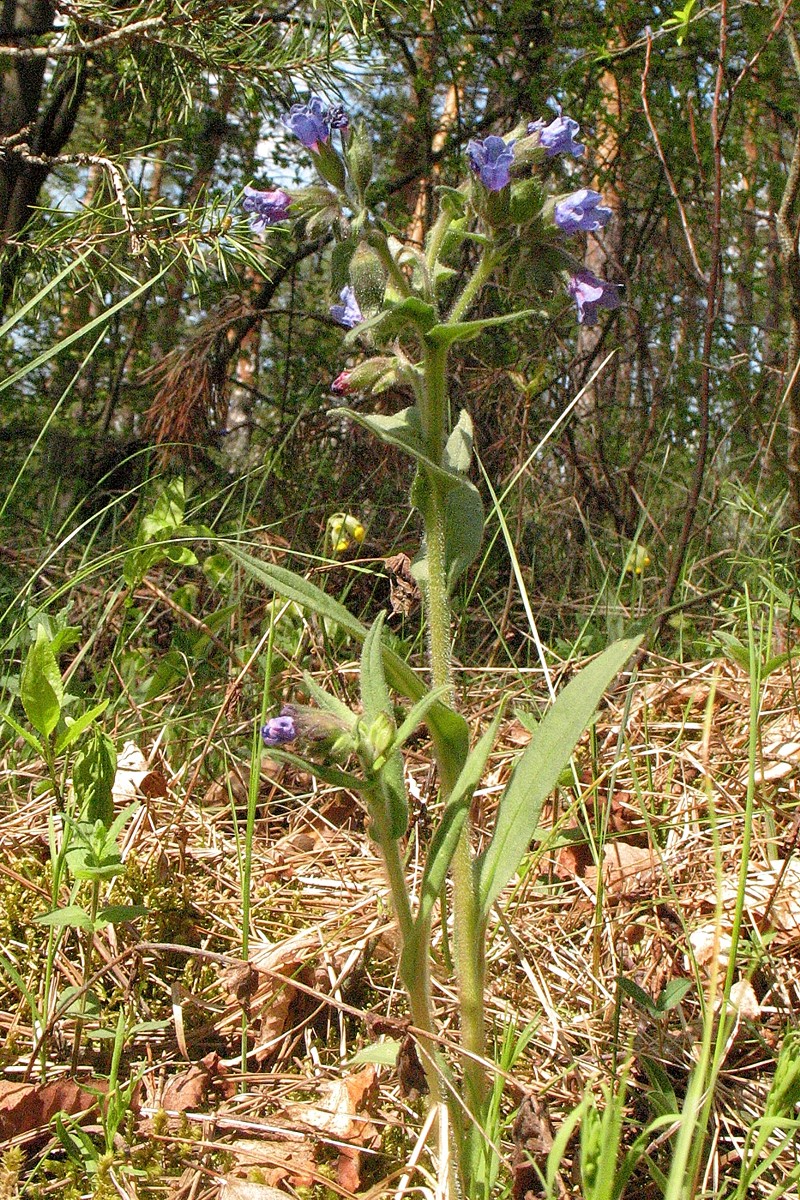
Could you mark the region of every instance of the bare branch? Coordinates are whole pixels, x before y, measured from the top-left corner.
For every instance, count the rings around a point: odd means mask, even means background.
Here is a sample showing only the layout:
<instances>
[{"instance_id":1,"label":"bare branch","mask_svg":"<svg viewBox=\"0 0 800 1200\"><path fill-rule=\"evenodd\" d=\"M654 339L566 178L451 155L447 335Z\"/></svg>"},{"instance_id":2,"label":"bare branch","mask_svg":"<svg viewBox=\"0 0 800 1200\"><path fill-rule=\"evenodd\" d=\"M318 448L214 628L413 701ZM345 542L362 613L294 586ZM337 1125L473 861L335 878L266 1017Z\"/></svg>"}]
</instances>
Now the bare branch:
<instances>
[{"instance_id":1,"label":"bare branch","mask_svg":"<svg viewBox=\"0 0 800 1200\"><path fill-rule=\"evenodd\" d=\"M110 159L102 155L83 153L53 156L34 153L27 142L18 140L19 134L7 139L0 149L0 158L9 153L17 155L28 163L44 166L75 165L85 166L94 165L103 168L107 173L129 237L131 252L135 255L142 253L143 247L129 209L125 192L125 176L121 169Z\"/></svg>"},{"instance_id":2,"label":"bare branch","mask_svg":"<svg viewBox=\"0 0 800 1200\"><path fill-rule=\"evenodd\" d=\"M11 46L0 46L0 57L5 57L18 59L53 58L66 57L92 53L97 49L109 44L118 42L128 37L137 35L145 29L163 24L164 16L154 16L111 31L89 41L60 45L27 47Z\"/></svg>"}]
</instances>

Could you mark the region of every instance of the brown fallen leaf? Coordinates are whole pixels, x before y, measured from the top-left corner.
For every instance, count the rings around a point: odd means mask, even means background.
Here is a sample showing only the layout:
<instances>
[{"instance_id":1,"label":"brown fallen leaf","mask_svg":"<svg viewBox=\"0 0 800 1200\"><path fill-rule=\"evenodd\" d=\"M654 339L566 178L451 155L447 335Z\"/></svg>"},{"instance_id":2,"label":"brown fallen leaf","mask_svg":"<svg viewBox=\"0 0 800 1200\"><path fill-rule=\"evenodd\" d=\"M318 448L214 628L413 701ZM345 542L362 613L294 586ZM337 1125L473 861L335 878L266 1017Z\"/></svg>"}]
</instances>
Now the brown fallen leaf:
<instances>
[{"instance_id":1,"label":"brown fallen leaf","mask_svg":"<svg viewBox=\"0 0 800 1200\"><path fill-rule=\"evenodd\" d=\"M294 977L308 986L314 986L313 964L319 949L319 934L313 930L304 930L280 943L260 942L252 943L248 969L256 974L255 987L251 978L247 986L250 1022L255 1038L254 1058L260 1065L274 1054L283 1035L312 1003L297 989L275 977L273 971L285 977ZM227 980L233 999L215 1025L216 1032L229 1037L238 1030L241 1022L242 998L237 992L244 965Z\"/></svg>"},{"instance_id":2,"label":"brown fallen leaf","mask_svg":"<svg viewBox=\"0 0 800 1200\"><path fill-rule=\"evenodd\" d=\"M369 1063L361 1072L322 1085L318 1099L313 1102L288 1104L284 1110L291 1119L319 1133L328 1134L339 1142L350 1143L339 1147L339 1159L337 1165L337 1181L343 1189L354 1192L360 1189L360 1147L377 1147L380 1143L378 1132L370 1119L359 1112L374 1094L377 1070Z\"/></svg>"},{"instance_id":3,"label":"brown fallen leaf","mask_svg":"<svg viewBox=\"0 0 800 1200\"><path fill-rule=\"evenodd\" d=\"M235 1084L227 1077L227 1073L217 1053L212 1051L201 1060L168 1081L165 1086L161 1102L162 1107L168 1112L182 1112L202 1107L211 1092L226 1099L232 1098L236 1091Z\"/></svg>"},{"instance_id":4,"label":"brown fallen leaf","mask_svg":"<svg viewBox=\"0 0 800 1200\"><path fill-rule=\"evenodd\" d=\"M651 849L634 846L619 839L605 843L602 869L604 882L607 892L612 896L620 896L640 888L647 882L651 882L659 869L659 861Z\"/></svg>"},{"instance_id":5,"label":"brown fallen leaf","mask_svg":"<svg viewBox=\"0 0 800 1200\"><path fill-rule=\"evenodd\" d=\"M415 1101L428 1093L429 1089L424 1070L418 1054L416 1042L412 1035L406 1034L400 1046L397 1061L397 1068L401 1095L405 1098Z\"/></svg>"},{"instance_id":6,"label":"brown fallen leaf","mask_svg":"<svg viewBox=\"0 0 800 1200\"><path fill-rule=\"evenodd\" d=\"M89 1111L99 1102L96 1092L67 1077L47 1083L32 1083L0 1081L0 1142L47 1127L52 1118L60 1111L73 1116ZM107 1081L91 1079L91 1087L101 1092L107 1090Z\"/></svg>"},{"instance_id":7,"label":"brown fallen leaf","mask_svg":"<svg viewBox=\"0 0 800 1200\"><path fill-rule=\"evenodd\" d=\"M257 1168L264 1183L273 1187L285 1181L295 1188L310 1188L317 1181L319 1174L314 1144L310 1138L297 1141L278 1140L274 1138L235 1138L226 1149L234 1156L236 1166L225 1179L228 1183L238 1182L237 1172L250 1173Z\"/></svg>"}]
</instances>

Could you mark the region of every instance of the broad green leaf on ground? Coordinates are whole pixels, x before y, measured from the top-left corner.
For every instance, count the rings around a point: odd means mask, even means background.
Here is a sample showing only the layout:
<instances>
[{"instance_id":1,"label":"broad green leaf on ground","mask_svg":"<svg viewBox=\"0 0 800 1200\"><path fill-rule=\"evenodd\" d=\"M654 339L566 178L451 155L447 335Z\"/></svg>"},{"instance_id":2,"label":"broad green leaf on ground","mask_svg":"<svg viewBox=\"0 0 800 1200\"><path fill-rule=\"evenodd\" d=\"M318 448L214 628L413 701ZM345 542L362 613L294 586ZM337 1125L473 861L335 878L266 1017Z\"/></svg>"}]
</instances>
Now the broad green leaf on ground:
<instances>
[{"instance_id":1,"label":"broad green leaf on ground","mask_svg":"<svg viewBox=\"0 0 800 1200\"><path fill-rule=\"evenodd\" d=\"M500 801L494 833L487 849L476 861L476 872L481 912L485 920L492 905L517 870L535 833L544 801L554 788L579 739L591 720L603 693L639 645L641 637L618 641L579 672L562 691L537 728L529 744L516 765Z\"/></svg>"}]
</instances>

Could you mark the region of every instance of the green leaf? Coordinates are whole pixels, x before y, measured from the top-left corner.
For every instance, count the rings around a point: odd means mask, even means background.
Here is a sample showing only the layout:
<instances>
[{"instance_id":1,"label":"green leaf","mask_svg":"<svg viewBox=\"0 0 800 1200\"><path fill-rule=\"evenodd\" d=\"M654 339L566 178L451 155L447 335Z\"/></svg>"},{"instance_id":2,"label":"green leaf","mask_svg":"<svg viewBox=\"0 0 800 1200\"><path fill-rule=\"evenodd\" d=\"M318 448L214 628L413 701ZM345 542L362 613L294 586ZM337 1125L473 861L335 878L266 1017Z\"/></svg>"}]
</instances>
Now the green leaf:
<instances>
[{"instance_id":1,"label":"green leaf","mask_svg":"<svg viewBox=\"0 0 800 1200\"><path fill-rule=\"evenodd\" d=\"M309 759L303 758L288 751L284 748L277 747L269 749L269 757L277 762L286 762L322 781L335 787L348 789L357 793L362 792L367 788L363 779L346 772L320 764Z\"/></svg>"},{"instance_id":2,"label":"green leaf","mask_svg":"<svg viewBox=\"0 0 800 1200\"><path fill-rule=\"evenodd\" d=\"M98 929L108 924L116 924L148 915L149 910L146 906L138 905L111 905L100 910L94 927Z\"/></svg>"},{"instance_id":3,"label":"green leaf","mask_svg":"<svg viewBox=\"0 0 800 1200\"><path fill-rule=\"evenodd\" d=\"M487 328L506 324L510 322L535 316L547 316L534 308L490 318L479 319L467 322L445 323L433 325L425 334L425 340L434 345L447 347L458 341L470 340L476 337Z\"/></svg>"},{"instance_id":4,"label":"green leaf","mask_svg":"<svg viewBox=\"0 0 800 1200\"><path fill-rule=\"evenodd\" d=\"M385 342L393 339L405 328L411 325L422 335L436 324L436 310L432 305L414 296L408 296L398 303L387 307L375 315L366 319L349 331L344 340L346 345L357 341L360 335L366 332L373 334L379 340Z\"/></svg>"},{"instance_id":5,"label":"green leaf","mask_svg":"<svg viewBox=\"0 0 800 1200\"><path fill-rule=\"evenodd\" d=\"M656 1018L659 1014L659 1008L647 991L634 981L621 975L617 980L620 991L630 998L650 1015Z\"/></svg>"},{"instance_id":6,"label":"green leaf","mask_svg":"<svg viewBox=\"0 0 800 1200\"><path fill-rule=\"evenodd\" d=\"M669 981L663 989L657 1000L657 1008L660 1013L666 1013L678 1005L693 985L691 979L677 978Z\"/></svg>"},{"instance_id":7,"label":"green leaf","mask_svg":"<svg viewBox=\"0 0 800 1200\"><path fill-rule=\"evenodd\" d=\"M63 686L58 665L49 640L41 625L37 631L36 640L29 649L23 669L20 684L20 697L27 717L32 726L47 739L53 731L59 721L63 700Z\"/></svg>"},{"instance_id":8,"label":"green leaf","mask_svg":"<svg viewBox=\"0 0 800 1200\"><path fill-rule=\"evenodd\" d=\"M449 470L466 476L472 461L474 434L472 419L466 409L461 409L457 423L449 434L444 453L444 464Z\"/></svg>"},{"instance_id":9,"label":"green leaf","mask_svg":"<svg viewBox=\"0 0 800 1200\"><path fill-rule=\"evenodd\" d=\"M368 630L342 605L306 579L282 567L262 562L233 545L226 545L224 549L251 577L283 597L336 622L349 633L362 642ZM446 705L437 702L429 711L427 721L435 744L437 759L446 782L452 785L460 772L469 750L469 729L465 719ZM398 692L414 702L422 698L427 690L425 683L406 662L384 645L382 651L384 668L388 683Z\"/></svg>"},{"instance_id":10,"label":"green leaf","mask_svg":"<svg viewBox=\"0 0 800 1200\"><path fill-rule=\"evenodd\" d=\"M88 931L93 931L93 924L90 916L80 905L70 905L46 914L40 915L33 918L34 923L52 927L64 927L77 928Z\"/></svg>"},{"instance_id":11,"label":"green leaf","mask_svg":"<svg viewBox=\"0 0 800 1200\"><path fill-rule=\"evenodd\" d=\"M441 478L445 476L445 556L448 584L451 591L458 579L478 556L483 537L484 523L484 512L482 500L476 487L466 478L438 471L437 487ZM424 513L431 484L424 472L420 472L415 480L412 496L415 506ZM425 586L428 578L428 563L424 546L412 564L412 573L420 586Z\"/></svg>"},{"instance_id":12,"label":"green leaf","mask_svg":"<svg viewBox=\"0 0 800 1200\"><path fill-rule=\"evenodd\" d=\"M384 716L393 722L393 710L384 672L382 638L385 615L382 611L376 619L365 638L362 651L360 680L362 705L365 723L370 726L377 718ZM402 837L406 830L408 822L408 805L403 768L403 761L399 751L387 754L385 761L377 773L378 788L384 802L389 834L396 839Z\"/></svg>"},{"instance_id":13,"label":"green leaf","mask_svg":"<svg viewBox=\"0 0 800 1200\"><path fill-rule=\"evenodd\" d=\"M502 705L489 726L469 754L449 798L439 823L432 837L423 876L416 922L418 930L425 930L433 906L441 892L465 821L468 814L474 791L481 779L496 738L503 711Z\"/></svg>"},{"instance_id":14,"label":"green leaf","mask_svg":"<svg viewBox=\"0 0 800 1200\"><path fill-rule=\"evenodd\" d=\"M2 713L1 715L4 722L19 736L23 738L28 746L41 758L45 758L45 750L43 745L39 739L33 734L22 726L12 717L7 713Z\"/></svg>"},{"instance_id":15,"label":"green leaf","mask_svg":"<svg viewBox=\"0 0 800 1200\"><path fill-rule=\"evenodd\" d=\"M370 724L381 714L393 717L392 707L383 667L382 643L381 639L385 617L385 613L381 612L372 625L363 643L360 667L360 685L363 716L366 723Z\"/></svg>"},{"instance_id":16,"label":"green leaf","mask_svg":"<svg viewBox=\"0 0 800 1200\"><path fill-rule=\"evenodd\" d=\"M727 658L740 667L749 672L750 666L750 657L748 648L736 636L725 631L721 630L715 633L714 637L721 645Z\"/></svg>"},{"instance_id":17,"label":"green leaf","mask_svg":"<svg viewBox=\"0 0 800 1200\"><path fill-rule=\"evenodd\" d=\"M365 1046L350 1059L351 1065L358 1065L366 1063L370 1063L392 1067L396 1066L398 1056L402 1043L396 1039L384 1038L378 1042Z\"/></svg>"},{"instance_id":18,"label":"green leaf","mask_svg":"<svg viewBox=\"0 0 800 1200\"><path fill-rule=\"evenodd\" d=\"M75 742L81 735L105 710L110 701L106 699L101 702L74 720L72 720L57 738L55 748L57 754L61 753Z\"/></svg>"},{"instance_id":19,"label":"green leaf","mask_svg":"<svg viewBox=\"0 0 800 1200\"><path fill-rule=\"evenodd\" d=\"M390 415L361 413L347 408L337 408L336 414L346 416L372 433L381 441L404 451L436 473L441 470L433 461L426 456L418 410L414 405Z\"/></svg>"},{"instance_id":20,"label":"green leaf","mask_svg":"<svg viewBox=\"0 0 800 1200\"><path fill-rule=\"evenodd\" d=\"M430 708L450 692L450 685L443 685L430 691L419 701L414 705L398 728L393 743L393 749L400 749L424 720Z\"/></svg>"},{"instance_id":21,"label":"green leaf","mask_svg":"<svg viewBox=\"0 0 800 1200\"><path fill-rule=\"evenodd\" d=\"M319 706L342 722L344 726L352 731L355 726L357 719L354 713L338 698L317 685L310 673L304 671L303 676L305 688L310 698L316 701Z\"/></svg>"},{"instance_id":22,"label":"green leaf","mask_svg":"<svg viewBox=\"0 0 800 1200\"><path fill-rule=\"evenodd\" d=\"M117 758L113 741L104 733L96 728L91 739L76 757L73 769L72 782L81 817L92 825L99 820L107 830L114 820L113 787L117 766Z\"/></svg>"},{"instance_id":23,"label":"green leaf","mask_svg":"<svg viewBox=\"0 0 800 1200\"><path fill-rule=\"evenodd\" d=\"M616 642L578 673L563 690L537 727L529 744L516 765L500 801L494 833L487 849L475 862L481 913L485 920L491 906L518 869L536 829L544 802L553 789L576 744L590 721L605 690L640 644L641 637Z\"/></svg>"}]
</instances>

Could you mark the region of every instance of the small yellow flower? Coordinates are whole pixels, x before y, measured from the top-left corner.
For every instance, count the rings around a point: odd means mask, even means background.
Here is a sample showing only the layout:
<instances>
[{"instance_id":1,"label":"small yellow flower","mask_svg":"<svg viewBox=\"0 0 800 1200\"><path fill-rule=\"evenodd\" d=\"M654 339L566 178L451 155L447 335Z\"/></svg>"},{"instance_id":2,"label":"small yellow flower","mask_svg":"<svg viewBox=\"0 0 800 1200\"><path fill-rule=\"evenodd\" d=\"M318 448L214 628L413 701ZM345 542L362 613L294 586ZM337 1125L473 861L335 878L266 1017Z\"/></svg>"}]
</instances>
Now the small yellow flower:
<instances>
[{"instance_id":1,"label":"small yellow flower","mask_svg":"<svg viewBox=\"0 0 800 1200\"><path fill-rule=\"evenodd\" d=\"M364 541L366 531L364 526L358 518L350 514L340 512L332 514L328 519L326 530L326 539L333 555L342 554L349 550L354 544L359 545Z\"/></svg>"},{"instance_id":2,"label":"small yellow flower","mask_svg":"<svg viewBox=\"0 0 800 1200\"><path fill-rule=\"evenodd\" d=\"M625 572L641 576L651 562L651 559L647 547L640 543L631 545L625 565Z\"/></svg>"}]
</instances>

